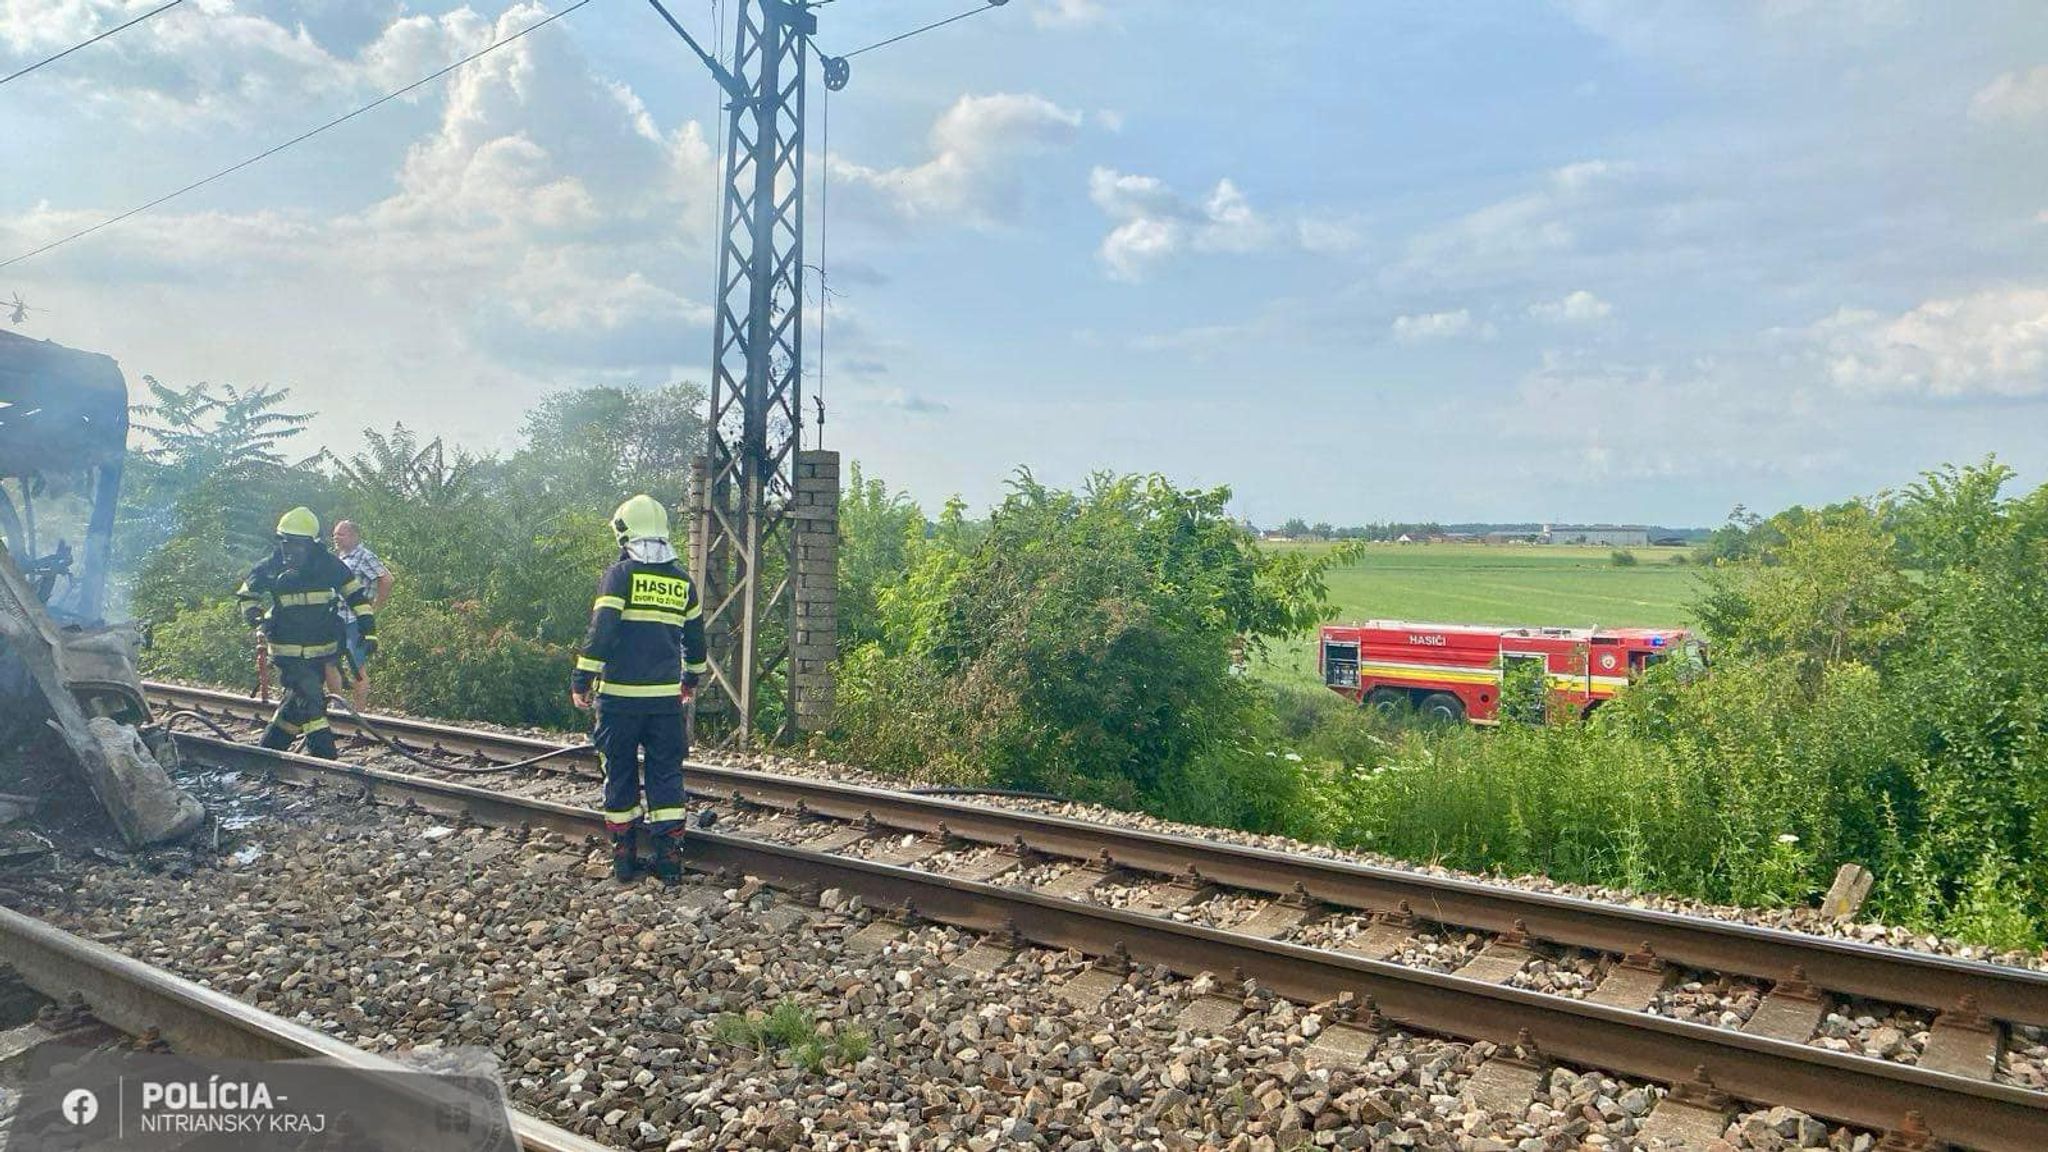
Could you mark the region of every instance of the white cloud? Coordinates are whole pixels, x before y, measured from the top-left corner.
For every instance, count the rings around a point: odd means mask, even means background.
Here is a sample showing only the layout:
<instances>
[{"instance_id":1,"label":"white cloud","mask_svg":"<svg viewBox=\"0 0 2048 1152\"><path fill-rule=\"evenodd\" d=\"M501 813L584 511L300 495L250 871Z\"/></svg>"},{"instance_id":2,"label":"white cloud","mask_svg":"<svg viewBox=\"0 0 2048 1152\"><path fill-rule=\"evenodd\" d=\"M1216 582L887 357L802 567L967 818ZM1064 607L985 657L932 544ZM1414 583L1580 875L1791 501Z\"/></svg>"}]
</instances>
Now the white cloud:
<instances>
[{"instance_id":1,"label":"white cloud","mask_svg":"<svg viewBox=\"0 0 2048 1152\"><path fill-rule=\"evenodd\" d=\"M1493 279L1530 269L1578 246L1585 225L1610 218L1606 212L1615 194L1636 172L1634 164L1592 159L1549 170L1534 190L1490 204L1416 236L1409 245L1409 255L1398 271L1407 276L1432 280Z\"/></svg>"},{"instance_id":2,"label":"white cloud","mask_svg":"<svg viewBox=\"0 0 2048 1152\"><path fill-rule=\"evenodd\" d=\"M929 135L931 158L919 164L893 168L873 168L833 157L830 161L832 175L876 197L892 215L905 220L950 219L981 227L1012 222L1023 208L1026 160L1069 145L1076 138L1085 118L1082 112L1065 109L1036 94L999 93L962 96L937 119Z\"/></svg>"},{"instance_id":3,"label":"white cloud","mask_svg":"<svg viewBox=\"0 0 2048 1152\"><path fill-rule=\"evenodd\" d=\"M1599 182L1630 171L1630 165L1601 160L1591 160L1571 163L1553 170L1550 175L1551 183L1562 192L1572 194L1580 192Z\"/></svg>"},{"instance_id":4,"label":"white cloud","mask_svg":"<svg viewBox=\"0 0 2048 1152\"><path fill-rule=\"evenodd\" d=\"M275 381L304 387L323 411L346 413L376 392L408 387L408 419L457 431L498 420L506 387L531 392L575 374L659 380L674 364L701 363L706 326L714 159L697 123L659 126L629 87L594 74L571 37L544 33L523 39L466 67L422 97L438 103L438 121L407 148L381 199L339 210L177 212L161 208L39 258L33 266L48 297L82 318L112 289L154 302L117 328L130 373ZM403 75L529 25L546 10L521 2L490 23L462 10L438 20L402 17L365 40L362 68ZM0 220L0 251L23 251L109 215L104 206L40 206ZM237 318L233 349L188 337L204 316ZM100 347L116 328L78 329Z\"/></svg>"},{"instance_id":5,"label":"white cloud","mask_svg":"<svg viewBox=\"0 0 2048 1152\"><path fill-rule=\"evenodd\" d=\"M494 22L465 6L440 17L412 16L392 21L354 55L339 54L316 40L303 23L282 23L233 0L197 0L164 13L73 56L36 77L36 91L78 109L150 125L187 126L200 121L270 122L279 109L362 96L413 81L488 42ZM0 47L8 61L24 63L107 30L136 16L143 6L130 0L0 0ZM526 23L546 13L536 5L514 7Z\"/></svg>"},{"instance_id":6,"label":"white cloud","mask_svg":"<svg viewBox=\"0 0 2048 1152\"><path fill-rule=\"evenodd\" d=\"M1851 392L1946 398L2048 398L2048 288L2010 287L1982 291L1959 298L1931 300L1895 317L1846 308L1810 328L1808 334L1823 361L1828 380Z\"/></svg>"},{"instance_id":7,"label":"white cloud","mask_svg":"<svg viewBox=\"0 0 2048 1152\"><path fill-rule=\"evenodd\" d=\"M2041 65L2024 72L2009 72L2001 75L1974 94L1968 111L1972 119L1988 122L2028 122L2048 116L2048 65Z\"/></svg>"},{"instance_id":8,"label":"white cloud","mask_svg":"<svg viewBox=\"0 0 2048 1152\"><path fill-rule=\"evenodd\" d=\"M1391 324L1392 335L1398 342L1411 344L1430 341L1474 338L1489 340L1494 338L1496 331L1490 322L1475 322L1468 309L1461 308L1453 311L1398 316Z\"/></svg>"},{"instance_id":9,"label":"white cloud","mask_svg":"<svg viewBox=\"0 0 2048 1152\"><path fill-rule=\"evenodd\" d=\"M493 39L493 22L465 6L438 18L422 15L407 16L394 20L359 54L358 63L364 79L376 88L387 91L404 86L488 44ZM427 98L424 92L407 97L413 101Z\"/></svg>"},{"instance_id":10,"label":"white cloud","mask_svg":"<svg viewBox=\"0 0 2048 1152\"><path fill-rule=\"evenodd\" d=\"M1099 166L1090 171L1089 198L1114 224L1097 251L1113 278L1139 281L1155 266L1181 253L1251 253L1290 248L1330 254L1355 249L1360 239L1349 222L1305 214L1280 220L1257 211L1234 181L1223 177L1199 203L1181 195L1160 179Z\"/></svg>"},{"instance_id":11,"label":"white cloud","mask_svg":"<svg viewBox=\"0 0 2048 1152\"><path fill-rule=\"evenodd\" d=\"M1032 9L1032 20L1035 25L1042 28L1078 28L1094 26L1105 21L1109 15L1100 0L1037 0Z\"/></svg>"},{"instance_id":12,"label":"white cloud","mask_svg":"<svg viewBox=\"0 0 2048 1152\"><path fill-rule=\"evenodd\" d=\"M1587 290L1575 290L1559 300L1532 304L1528 311L1531 316L1552 323L1580 324L1597 322L1611 316L1613 306Z\"/></svg>"},{"instance_id":13,"label":"white cloud","mask_svg":"<svg viewBox=\"0 0 2048 1152\"><path fill-rule=\"evenodd\" d=\"M1362 245L1363 239L1357 226L1352 223L1332 218L1305 216L1295 222L1296 239L1301 249L1310 253L1330 254L1354 251Z\"/></svg>"},{"instance_id":14,"label":"white cloud","mask_svg":"<svg viewBox=\"0 0 2048 1152\"><path fill-rule=\"evenodd\" d=\"M1116 279L1138 281L1150 267L1187 248L1217 247L1242 252L1258 243L1265 226L1230 178L1223 178L1201 206L1187 201L1156 176L1141 176L1099 166L1087 175L1087 196L1116 224L1102 240L1102 260Z\"/></svg>"}]
</instances>

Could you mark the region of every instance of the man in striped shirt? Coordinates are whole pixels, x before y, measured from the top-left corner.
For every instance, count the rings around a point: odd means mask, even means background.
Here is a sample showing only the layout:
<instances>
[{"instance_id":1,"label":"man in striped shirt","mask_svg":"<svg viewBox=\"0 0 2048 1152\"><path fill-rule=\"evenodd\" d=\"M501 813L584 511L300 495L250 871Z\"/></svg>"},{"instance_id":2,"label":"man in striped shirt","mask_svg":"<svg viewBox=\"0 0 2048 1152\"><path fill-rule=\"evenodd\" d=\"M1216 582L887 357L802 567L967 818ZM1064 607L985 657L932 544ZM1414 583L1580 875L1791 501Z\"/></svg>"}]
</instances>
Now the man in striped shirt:
<instances>
[{"instance_id":1,"label":"man in striped shirt","mask_svg":"<svg viewBox=\"0 0 2048 1152\"><path fill-rule=\"evenodd\" d=\"M348 567L372 598L372 612L381 611L390 594L395 579L389 569L373 551L363 544L360 531L353 521L343 519L334 524L332 535L335 556ZM337 607L345 628L346 666L353 671L354 679L348 691L356 712L361 713L366 709L369 686L366 671L369 655L357 615L345 602ZM339 693L343 688L343 661L329 666L327 685L329 691Z\"/></svg>"}]
</instances>

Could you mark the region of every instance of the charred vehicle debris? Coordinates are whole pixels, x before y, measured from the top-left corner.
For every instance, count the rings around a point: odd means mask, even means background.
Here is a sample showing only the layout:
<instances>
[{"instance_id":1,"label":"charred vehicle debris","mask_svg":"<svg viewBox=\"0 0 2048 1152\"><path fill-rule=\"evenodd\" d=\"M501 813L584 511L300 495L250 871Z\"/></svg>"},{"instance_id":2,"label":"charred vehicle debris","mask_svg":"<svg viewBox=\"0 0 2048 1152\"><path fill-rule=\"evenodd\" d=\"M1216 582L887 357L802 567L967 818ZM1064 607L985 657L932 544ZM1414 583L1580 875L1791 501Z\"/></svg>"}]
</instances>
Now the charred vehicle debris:
<instances>
[{"instance_id":1,"label":"charred vehicle debris","mask_svg":"<svg viewBox=\"0 0 2048 1152\"><path fill-rule=\"evenodd\" d=\"M128 437L127 384L112 358L0 331L0 789L32 800L51 787L53 771L82 777L127 843L139 846L175 839L196 829L206 817L201 805L169 780L160 762L170 748L154 728L136 667L136 632L132 625L108 620L113 531Z\"/></svg>"}]
</instances>

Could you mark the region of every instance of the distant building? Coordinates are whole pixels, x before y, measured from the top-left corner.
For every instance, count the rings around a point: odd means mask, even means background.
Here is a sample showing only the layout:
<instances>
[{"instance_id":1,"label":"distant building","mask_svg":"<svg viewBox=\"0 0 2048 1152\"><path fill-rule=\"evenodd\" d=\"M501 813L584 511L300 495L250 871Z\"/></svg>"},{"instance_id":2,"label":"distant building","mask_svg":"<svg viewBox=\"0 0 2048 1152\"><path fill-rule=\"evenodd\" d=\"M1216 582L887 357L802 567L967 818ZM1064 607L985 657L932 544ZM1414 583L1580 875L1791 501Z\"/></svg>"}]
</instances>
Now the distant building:
<instances>
[{"instance_id":1,"label":"distant building","mask_svg":"<svg viewBox=\"0 0 2048 1152\"><path fill-rule=\"evenodd\" d=\"M1605 525L1588 526L1556 526L1549 529L1545 541L1552 544L1571 544L1618 548L1643 547L1649 544L1648 528Z\"/></svg>"}]
</instances>

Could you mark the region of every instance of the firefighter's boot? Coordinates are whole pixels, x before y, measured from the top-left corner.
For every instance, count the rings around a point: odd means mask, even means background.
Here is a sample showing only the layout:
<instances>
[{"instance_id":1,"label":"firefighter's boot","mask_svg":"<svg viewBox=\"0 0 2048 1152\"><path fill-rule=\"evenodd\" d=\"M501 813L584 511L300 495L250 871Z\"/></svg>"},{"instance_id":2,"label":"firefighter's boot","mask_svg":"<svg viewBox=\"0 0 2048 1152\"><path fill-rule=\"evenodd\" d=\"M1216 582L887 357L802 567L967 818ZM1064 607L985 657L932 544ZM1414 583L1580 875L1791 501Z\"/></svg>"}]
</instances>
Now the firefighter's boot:
<instances>
[{"instance_id":1,"label":"firefighter's boot","mask_svg":"<svg viewBox=\"0 0 2048 1152\"><path fill-rule=\"evenodd\" d=\"M274 720L265 730L259 745L266 749L283 751L290 748L296 737Z\"/></svg>"},{"instance_id":2,"label":"firefighter's boot","mask_svg":"<svg viewBox=\"0 0 2048 1152\"><path fill-rule=\"evenodd\" d=\"M672 887L680 883L683 875L682 834L678 831L658 837L654 865L654 872L664 885Z\"/></svg>"},{"instance_id":3,"label":"firefighter's boot","mask_svg":"<svg viewBox=\"0 0 2048 1152\"><path fill-rule=\"evenodd\" d=\"M310 756L327 760L338 760L337 742L332 730L324 726L304 735L305 753Z\"/></svg>"},{"instance_id":4,"label":"firefighter's boot","mask_svg":"<svg viewBox=\"0 0 2048 1152\"><path fill-rule=\"evenodd\" d=\"M635 838L632 829L622 833L616 833L611 837L612 857L612 871L614 879L621 883L630 883L641 875L640 866L635 854Z\"/></svg>"}]
</instances>

